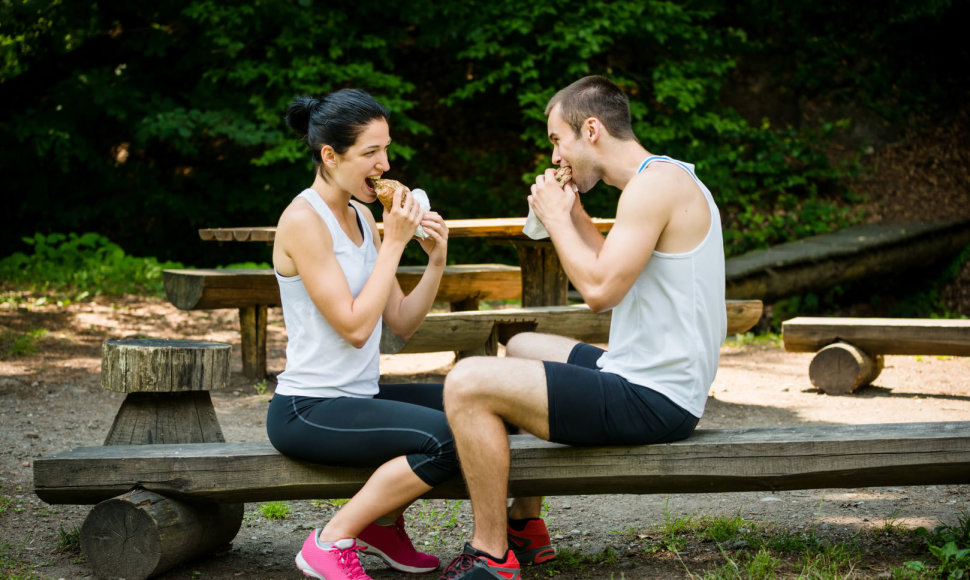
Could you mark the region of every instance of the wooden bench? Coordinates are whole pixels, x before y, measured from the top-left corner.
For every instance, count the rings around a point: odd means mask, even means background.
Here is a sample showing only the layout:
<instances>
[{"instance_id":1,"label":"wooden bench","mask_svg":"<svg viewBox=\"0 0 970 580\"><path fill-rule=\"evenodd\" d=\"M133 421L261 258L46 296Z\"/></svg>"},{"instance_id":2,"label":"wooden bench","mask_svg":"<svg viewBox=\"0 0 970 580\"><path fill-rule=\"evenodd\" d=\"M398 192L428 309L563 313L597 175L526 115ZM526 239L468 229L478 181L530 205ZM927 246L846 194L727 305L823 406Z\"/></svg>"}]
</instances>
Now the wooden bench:
<instances>
[{"instance_id":1,"label":"wooden bench","mask_svg":"<svg viewBox=\"0 0 970 580\"><path fill-rule=\"evenodd\" d=\"M611 322L611 311L595 313L584 304L565 306L549 306L470 311L429 313L416 333L407 342L386 331L382 337L381 351L386 354L429 352L454 350L467 354L496 355L498 343L505 343L512 335L525 331L531 331L562 335L591 343L607 343ZM760 319L763 307L761 300L727 300L726 305L728 335L742 333L753 327Z\"/></svg>"},{"instance_id":2,"label":"wooden bench","mask_svg":"<svg viewBox=\"0 0 970 580\"><path fill-rule=\"evenodd\" d=\"M883 355L937 355L970 356L970 320L798 317L782 323L783 344L786 350L792 352L817 352L809 367L810 380L814 386L830 394L846 394L875 380L883 368Z\"/></svg>"},{"instance_id":3,"label":"wooden bench","mask_svg":"<svg viewBox=\"0 0 970 580\"><path fill-rule=\"evenodd\" d=\"M238 308L241 335L243 375L253 378L263 378L266 374L266 328L268 308L281 305L278 284L272 269L172 269L162 271L167 299L181 310L198 310L232 308ZM520 268L501 264L447 265L435 301L450 303L452 310L476 310L481 300L515 300L521 298L522 286ZM424 266L400 266L397 277L406 294L418 283L424 270Z\"/></svg>"},{"instance_id":4,"label":"wooden bench","mask_svg":"<svg viewBox=\"0 0 970 580\"><path fill-rule=\"evenodd\" d=\"M498 342L505 343L511 335L526 330L559 334L594 343L606 343L609 334L610 313L593 313L584 305L531 307L477 311L479 300L516 299L521 293L520 268L498 264L447 266L437 297L440 302L450 302L453 311L430 313L415 334L406 342L384 328L381 341L381 352L385 354L455 351L461 356L473 354L496 354ZM266 374L266 307L279 305L279 289L272 269L234 270L164 270L163 275L168 300L182 310L239 308L244 376L260 378ZM761 317L763 306L761 300L728 300L727 305L728 335L742 333L753 327ZM420 279L424 267L400 267L398 278L405 292L409 292Z\"/></svg>"},{"instance_id":5,"label":"wooden bench","mask_svg":"<svg viewBox=\"0 0 970 580\"><path fill-rule=\"evenodd\" d=\"M686 440L667 444L615 447L572 447L545 442L529 435L512 435L511 444L510 496L550 495L696 493L970 483L970 422L922 423L699 430ZM268 442L83 447L39 459L34 462L34 491L43 501L59 504L97 503L81 527L81 544L87 559L99 574L102 568L130 579L146 578L176 564L226 546L238 532L242 519L239 502L351 497L367 479L373 470L312 464L280 455ZM427 498L467 498L467 491L458 477L428 492Z\"/></svg>"}]
</instances>

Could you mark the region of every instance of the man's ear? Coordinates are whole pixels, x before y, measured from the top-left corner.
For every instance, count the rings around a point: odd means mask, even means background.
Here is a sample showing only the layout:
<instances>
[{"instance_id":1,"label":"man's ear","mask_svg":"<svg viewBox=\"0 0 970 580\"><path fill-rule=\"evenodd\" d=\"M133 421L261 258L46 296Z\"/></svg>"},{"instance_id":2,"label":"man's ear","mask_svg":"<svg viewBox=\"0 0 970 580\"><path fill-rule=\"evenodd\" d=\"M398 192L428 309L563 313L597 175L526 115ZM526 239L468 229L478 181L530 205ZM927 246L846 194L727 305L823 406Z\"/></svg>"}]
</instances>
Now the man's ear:
<instances>
[{"instance_id":1,"label":"man's ear","mask_svg":"<svg viewBox=\"0 0 970 580\"><path fill-rule=\"evenodd\" d=\"M584 121L581 135L591 143L595 143L601 136L603 129L601 122L595 117L590 117Z\"/></svg>"}]
</instances>

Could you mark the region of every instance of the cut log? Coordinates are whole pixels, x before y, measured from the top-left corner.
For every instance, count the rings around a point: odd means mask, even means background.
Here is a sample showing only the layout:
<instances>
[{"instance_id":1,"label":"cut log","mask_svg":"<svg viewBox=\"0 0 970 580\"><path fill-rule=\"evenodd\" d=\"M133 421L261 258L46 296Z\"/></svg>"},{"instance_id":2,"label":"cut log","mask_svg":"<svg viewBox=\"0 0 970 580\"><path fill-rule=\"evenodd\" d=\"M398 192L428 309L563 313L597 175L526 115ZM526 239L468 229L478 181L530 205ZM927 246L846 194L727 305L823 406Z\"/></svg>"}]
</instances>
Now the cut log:
<instances>
[{"instance_id":1,"label":"cut log","mask_svg":"<svg viewBox=\"0 0 970 580\"><path fill-rule=\"evenodd\" d=\"M877 378L883 367L883 355L871 356L853 345L838 341L821 349L814 357L809 368L809 375L811 383L817 388L828 394L835 395L848 394L860 387L868 385Z\"/></svg>"},{"instance_id":2,"label":"cut log","mask_svg":"<svg viewBox=\"0 0 970 580\"><path fill-rule=\"evenodd\" d=\"M83 555L100 579L142 580L159 574L180 563L220 550L227 550L240 527L243 517L243 503L224 504L216 502L196 503L176 501L145 490L134 490L123 495L101 502L91 510L80 529L80 542Z\"/></svg>"},{"instance_id":3,"label":"cut log","mask_svg":"<svg viewBox=\"0 0 970 580\"><path fill-rule=\"evenodd\" d=\"M221 343L181 340L144 339L105 341L102 351L102 387L106 390L126 393L143 392L162 392L211 391L225 388L229 382L230 345Z\"/></svg>"},{"instance_id":4,"label":"cut log","mask_svg":"<svg viewBox=\"0 0 970 580\"><path fill-rule=\"evenodd\" d=\"M798 317L782 323L784 349L791 352L814 352L831 343L841 341L849 343L870 354L905 355L939 355L970 356L970 320L933 319L855 318Z\"/></svg>"},{"instance_id":5,"label":"cut log","mask_svg":"<svg viewBox=\"0 0 970 580\"><path fill-rule=\"evenodd\" d=\"M116 414L113 424L103 445L137 445L224 442L224 437L209 393L204 391L177 393L129 393Z\"/></svg>"}]
</instances>

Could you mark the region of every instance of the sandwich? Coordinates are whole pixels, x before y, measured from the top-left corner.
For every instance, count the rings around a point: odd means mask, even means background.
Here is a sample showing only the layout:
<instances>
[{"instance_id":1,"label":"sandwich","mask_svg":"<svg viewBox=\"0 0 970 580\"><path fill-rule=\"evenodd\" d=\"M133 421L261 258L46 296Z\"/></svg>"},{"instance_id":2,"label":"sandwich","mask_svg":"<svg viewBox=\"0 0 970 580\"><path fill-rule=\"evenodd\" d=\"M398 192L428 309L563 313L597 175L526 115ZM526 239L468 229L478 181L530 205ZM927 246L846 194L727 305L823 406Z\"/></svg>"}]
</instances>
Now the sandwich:
<instances>
[{"instance_id":1,"label":"sandwich","mask_svg":"<svg viewBox=\"0 0 970 580\"><path fill-rule=\"evenodd\" d=\"M572 178L572 170L570 166L561 166L555 170L555 177L558 183L562 186L569 182Z\"/></svg>"},{"instance_id":2,"label":"sandwich","mask_svg":"<svg viewBox=\"0 0 970 580\"><path fill-rule=\"evenodd\" d=\"M389 213L392 209L394 191L398 188L403 188L403 194L401 198L401 207L403 207L405 202L409 196L413 196L414 200L424 212L430 211L430 202L425 191L421 189L416 189L412 190L397 180L387 179L369 179L369 183L373 186L379 200ZM420 238L427 238L428 235L419 224L414 235Z\"/></svg>"},{"instance_id":3,"label":"sandwich","mask_svg":"<svg viewBox=\"0 0 970 580\"><path fill-rule=\"evenodd\" d=\"M370 181L376 193L379 200L387 211L391 211L392 207L394 191L399 187L403 188L404 193L401 198L401 202L402 208L410 189L397 180L387 179L371 179Z\"/></svg>"}]
</instances>

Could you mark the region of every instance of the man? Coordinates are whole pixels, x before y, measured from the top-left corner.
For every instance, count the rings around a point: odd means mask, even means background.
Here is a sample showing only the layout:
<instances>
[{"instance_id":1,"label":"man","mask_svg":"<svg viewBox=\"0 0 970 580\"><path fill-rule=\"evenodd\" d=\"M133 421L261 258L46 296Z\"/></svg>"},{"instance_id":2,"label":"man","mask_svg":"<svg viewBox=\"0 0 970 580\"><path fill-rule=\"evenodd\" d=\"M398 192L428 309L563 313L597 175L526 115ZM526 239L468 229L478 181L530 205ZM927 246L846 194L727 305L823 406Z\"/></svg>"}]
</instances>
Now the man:
<instances>
[{"instance_id":1,"label":"man","mask_svg":"<svg viewBox=\"0 0 970 580\"><path fill-rule=\"evenodd\" d=\"M607 351L561 336L521 333L508 342L506 358L476 357L460 360L445 379L444 403L471 498L475 525L472 539L441 578L518 578L520 563L537 563L555 556L544 524L540 518L541 498L519 498L506 510L509 455L506 422L547 440L574 445L641 444L672 441L688 437L701 417L717 367L720 346L726 335L724 257L719 212L708 189L695 176L691 165L648 153L632 132L628 100L619 88L604 77L590 75L559 91L546 106L553 164L572 169L572 184L559 185L551 168L536 178L527 202L548 231L568 277L593 311L614 309ZM605 239L596 229L576 194L588 192L601 180L620 189L615 224Z\"/></svg>"}]
</instances>

